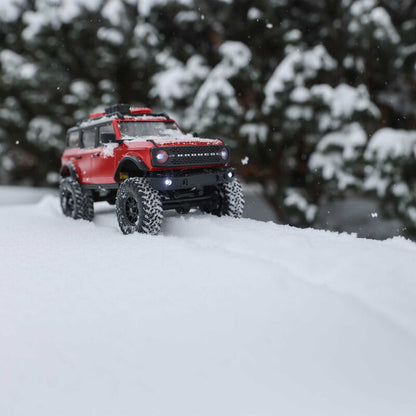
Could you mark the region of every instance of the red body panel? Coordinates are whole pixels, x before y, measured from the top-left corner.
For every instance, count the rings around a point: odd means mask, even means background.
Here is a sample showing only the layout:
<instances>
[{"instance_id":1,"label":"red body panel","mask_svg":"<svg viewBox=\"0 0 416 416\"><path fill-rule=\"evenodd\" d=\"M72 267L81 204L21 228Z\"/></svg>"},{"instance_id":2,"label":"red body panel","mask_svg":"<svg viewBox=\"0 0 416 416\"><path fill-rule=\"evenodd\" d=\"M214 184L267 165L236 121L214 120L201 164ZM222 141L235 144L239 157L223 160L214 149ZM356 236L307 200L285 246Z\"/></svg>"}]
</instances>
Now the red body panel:
<instances>
[{"instance_id":1,"label":"red body panel","mask_svg":"<svg viewBox=\"0 0 416 416\"><path fill-rule=\"evenodd\" d=\"M76 166L80 182L84 184L108 184L115 183L113 176L119 162L126 156L135 156L142 160L146 165L150 171L155 171L172 170L172 167L164 168L152 166L150 149L155 147L152 142L144 141L134 141L130 142L121 140L119 145L111 150L112 144L92 149L74 148L65 150L61 158L62 166L70 162ZM209 145L209 142L199 142L197 140L190 142L183 142L177 141L163 144L163 146ZM205 165L203 166L192 166L192 170L205 167L218 167L218 165L209 166ZM183 167L178 167L177 170L184 169Z\"/></svg>"}]
</instances>

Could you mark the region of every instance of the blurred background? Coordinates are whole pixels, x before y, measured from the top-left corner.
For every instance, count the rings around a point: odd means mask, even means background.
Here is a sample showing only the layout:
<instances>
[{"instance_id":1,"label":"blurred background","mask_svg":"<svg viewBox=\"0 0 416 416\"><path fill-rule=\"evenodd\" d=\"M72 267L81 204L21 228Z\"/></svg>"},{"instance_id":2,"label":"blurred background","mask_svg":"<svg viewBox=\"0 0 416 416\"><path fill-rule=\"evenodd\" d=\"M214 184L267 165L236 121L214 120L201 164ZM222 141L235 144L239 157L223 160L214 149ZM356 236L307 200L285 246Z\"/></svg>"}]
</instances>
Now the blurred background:
<instances>
[{"instance_id":1,"label":"blurred background","mask_svg":"<svg viewBox=\"0 0 416 416\"><path fill-rule=\"evenodd\" d=\"M56 188L65 130L94 111L118 102L149 106L158 111L167 111L187 131L194 131L203 137L223 137L233 148L233 162L246 185L248 216L299 226L353 232L365 237L382 238L399 235L416 240L416 2L411 0L56 0L0 0L0 185Z\"/></svg>"}]
</instances>

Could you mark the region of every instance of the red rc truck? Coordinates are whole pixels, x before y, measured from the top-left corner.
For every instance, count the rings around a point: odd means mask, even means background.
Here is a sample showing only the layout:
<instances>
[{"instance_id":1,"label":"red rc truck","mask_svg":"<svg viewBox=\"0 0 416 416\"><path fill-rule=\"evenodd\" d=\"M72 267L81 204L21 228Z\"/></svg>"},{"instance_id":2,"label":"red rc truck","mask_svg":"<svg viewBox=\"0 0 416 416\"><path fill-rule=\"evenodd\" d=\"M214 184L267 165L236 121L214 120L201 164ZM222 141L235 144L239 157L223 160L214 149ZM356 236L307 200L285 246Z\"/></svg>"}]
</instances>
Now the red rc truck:
<instances>
[{"instance_id":1,"label":"red rc truck","mask_svg":"<svg viewBox=\"0 0 416 416\"><path fill-rule=\"evenodd\" d=\"M149 108L134 108L127 104L118 104L105 109L105 112L91 114L89 119L68 130L66 140L66 148L62 156L60 191L60 200L63 213L71 218L92 220L94 215L94 201L106 201L115 205L119 225L122 232L128 234L136 231L156 235L160 230L163 217L163 210L174 209L181 214L186 214L193 207L218 216L226 215L240 218L244 208L244 199L241 186L235 176L235 169L229 167L230 151L222 140L205 139L183 134L174 120L164 113L156 114Z\"/></svg>"}]
</instances>

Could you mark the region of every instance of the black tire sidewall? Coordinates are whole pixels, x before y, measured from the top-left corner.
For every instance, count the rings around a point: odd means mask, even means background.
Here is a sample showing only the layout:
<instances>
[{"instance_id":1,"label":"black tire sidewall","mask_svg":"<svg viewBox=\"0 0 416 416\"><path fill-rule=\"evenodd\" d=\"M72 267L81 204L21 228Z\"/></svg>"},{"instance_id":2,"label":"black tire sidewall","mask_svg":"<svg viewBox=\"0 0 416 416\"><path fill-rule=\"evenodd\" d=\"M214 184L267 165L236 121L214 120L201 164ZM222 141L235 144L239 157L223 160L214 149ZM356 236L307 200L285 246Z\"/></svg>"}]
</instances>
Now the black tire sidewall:
<instances>
[{"instance_id":1,"label":"black tire sidewall","mask_svg":"<svg viewBox=\"0 0 416 416\"><path fill-rule=\"evenodd\" d=\"M60 202L62 211L66 217L70 217L74 219L79 219L83 217L83 197L82 190L78 182L72 178L68 177L61 180L60 187ZM64 193L70 193L73 201L73 207L72 211L68 211L64 205Z\"/></svg>"},{"instance_id":2,"label":"black tire sidewall","mask_svg":"<svg viewBox=\"0 0 416 416\"><path fill-rule=\"evenodd\" d=\"M116 202L116 208L118 221L121 231L125 234L130 234L138 231L139 233L142 229L143 216L144 212L141 193L139 191L136 186L128 181L126 181L121 184L117 195ZM136 202L138 210L138 219L136 224L131 223L127 217L126 208L126 202L129 197L132 197Z\"/></svg>"}]
</instances>

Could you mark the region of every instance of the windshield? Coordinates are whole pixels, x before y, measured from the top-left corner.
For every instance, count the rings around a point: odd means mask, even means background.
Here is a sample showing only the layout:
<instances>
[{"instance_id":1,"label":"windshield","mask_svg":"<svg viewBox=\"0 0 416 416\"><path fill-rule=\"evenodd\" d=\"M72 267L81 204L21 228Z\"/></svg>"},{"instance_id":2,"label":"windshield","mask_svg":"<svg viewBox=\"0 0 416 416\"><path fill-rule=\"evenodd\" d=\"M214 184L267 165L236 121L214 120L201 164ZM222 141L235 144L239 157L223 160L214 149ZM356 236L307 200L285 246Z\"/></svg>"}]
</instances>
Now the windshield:
<instances>
[{"instance_id":1,"label":"windshield","mask_svg":"<svg viewBox=\"0 0 416 416\"><path fill-rule=\"evenodd\" d=\"M178 128L175 123L171 122L155 121L142 121L138 122L132 121L123 121L118 123L118 124L122 138L133 137L165 136L181 136L182 132Z\"/></svg>"}]
</instances>

